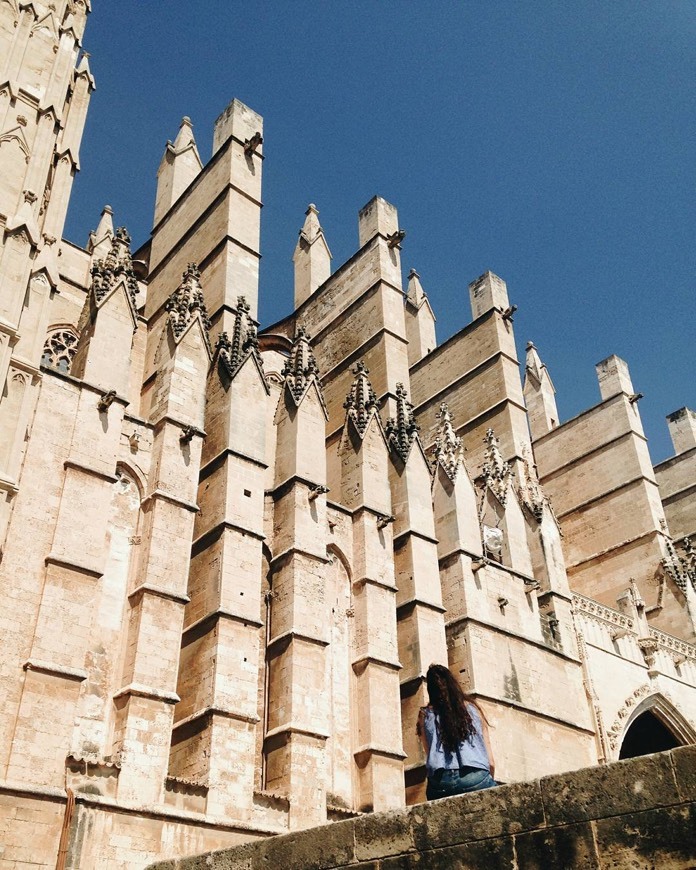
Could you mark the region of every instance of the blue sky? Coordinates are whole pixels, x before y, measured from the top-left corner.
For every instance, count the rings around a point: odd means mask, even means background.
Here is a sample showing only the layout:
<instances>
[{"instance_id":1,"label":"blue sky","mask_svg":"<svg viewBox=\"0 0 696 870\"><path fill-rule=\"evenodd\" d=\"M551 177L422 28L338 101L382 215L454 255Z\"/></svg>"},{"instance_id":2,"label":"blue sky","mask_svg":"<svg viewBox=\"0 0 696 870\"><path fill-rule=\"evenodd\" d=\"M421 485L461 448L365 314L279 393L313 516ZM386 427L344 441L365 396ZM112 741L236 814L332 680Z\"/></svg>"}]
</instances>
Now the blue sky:
<instances>
[{"instance_id":1,"label":"blue sky","mask_svg":"<svg viewBox=\"0 0 696 870\"><path fill-rule=\"evenodd\" d=\"M514 326L522 361L526 340L534 340L555 382L561 420L576 414L600 400L593 365L614 352L629 362L654 462L672 454L664 415L685 405L696 409L694 286L696 6L693 2L626 0L608 2L381 0L240 2L236 0L118 0L95 0L84 41L96 81L65 235L83 245L105 202L114 206L116 223L128 226L136 246L146 240L152 224L156 171L167 139L174 139L182 115L190 115L202 160L210 156L213 121L234 96L265 116L260 319L267 325L290 311L293 290L291 257L307 204L315 201L337 267L357 249L357 211L376 193L396 204L406 235L402 258L404 274L416 267L437 315L438 340L442 341L470 321L467 284L488 268L507 280L511 301L519 306Z\"/></svg>"}]
</instances>

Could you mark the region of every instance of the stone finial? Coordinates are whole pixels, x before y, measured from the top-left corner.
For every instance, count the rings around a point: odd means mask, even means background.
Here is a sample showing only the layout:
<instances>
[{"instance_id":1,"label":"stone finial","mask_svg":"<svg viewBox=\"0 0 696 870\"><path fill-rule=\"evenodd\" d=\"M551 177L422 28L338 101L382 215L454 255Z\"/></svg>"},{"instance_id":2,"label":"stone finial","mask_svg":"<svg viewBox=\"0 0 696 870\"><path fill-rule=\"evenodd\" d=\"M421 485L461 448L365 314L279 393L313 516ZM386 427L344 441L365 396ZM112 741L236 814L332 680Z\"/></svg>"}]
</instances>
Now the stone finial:
<instances>
[{"instance_id":1,"label":"stone finial","mask_svg":"<svg viewBox=\"0 0 696 870\"><path fill-rule=\"evenodd\" d=\"M388 420L386 426L387 440L405 464L410 453L411 447L416 437L418 429L413 413L413 405L408 401L405 386L401 383L396 383L396 417Z\"/></svg>"},{"instance_id":2,"label":"stone finial","mask_svg":"<svg viewBox=\"0 0 696 870\"><path fill-rule=\"evenodd\" d=\"M377 398L368 377L369 371L361 360L352 371L355 376L350 392L343 406L347 412L347 417L352 420L360 436L364 437L371 418L377 409Z\"/></svg>"},{"instance_id":3,"label":"stone finial","mask_svg":"<svg viewBox=\"0 0 696 870\"><path fill-rule=\"evenodd\" d=\"M130 248L130 237L125 227L119 227L114 232L109 252L104 259L97 260L92 267L91 272L92 277L91 290L96 302L100 302L114 287L121 278L125 279L131 304L135 310L135 302L138 292L138 282L134 271Z\"/></svg>"},{"instance_id":4,"label":"stone finial","mask_svg":"<svg viewBox=\"0 0 696 870\"><path fill-rule=\"evenodd\" d=\"M299 307L308 297L331 276L331 260L332 256L319 220L317 207L311 202L305 213L305 219L299 235L293 256L295 279L295 308Z\"/></svg>"},{"instance_id":5,"label":"stone finial","mask_svg":"<svg viewBox=\"0 0 696 870\"><path fill-rule=\"evenodd\" d=\"M220 361L228 376L232 379L249 356L254 356L261 372L263 372L263 366L259 348L257 330L250 316L250 307L244 296L238 297L232 339L228 336L227 332L220 332L216 346L216 352Z\"/></svg>"},{"instance_id":6,"label":"stone finial","mask_svg":"<svg viewBox=\"0 0 696 870\"><path fill-rule=\"evenodd\" d=\"M300 401L311 381L315 382L321 394L318 366L310 345L310 337L304 327L300 327L296 333L290 356L286 362L282 372L286 384L296 404Z\"/></svg>"},{"instance_id":7,"label":"stone finial","mask_svg":"<svg viewBox=\"0 0 696 870\"><path fill-rule=\"evenodd\" d=\"M510 466L502 457L499 447L500 441L496 437L492 428L488 428L484 441L487 446L484 456L483 473L485 480L485 484L496 496L502 505L506 504L509 483L512 475Z\"/></svg>"},{"instance_id":8,"label":"stone finial","mask_svg":"<svg viewBox=\"0 0 696 870\"><path fill-rule=\"evenodd\" d=\"M448 407L447 403L442 403L437 416L440 421L435 439L434 457L436 461L443 469L451 481L454 482L460 467L463 463L463 448L462 439L456 434L452 423L453 419Z\"/></svg>"},{"instance_id":9,"label":"stone finial","mask_svg":"<svg viewBox=\"0 0 696 870\"><path fill-rule=\"evenodd\" d=\"M101 213L99 222L96 229L91 233L88 242L88 249L91 253L94 248L106 238L112 240L114 236L113 211L110 205L105 205Z\"/></svg>"},{"instance_id":10,"label":"stone finial","mask_svg":"<svg viewBox=\"0 0 696 870\"><path fill-rule=\"evenodd\" d=\"M200 273L195 263L189 263L182 277L182 282L169 298L165 305L165 310L169 312L168 321L172 328L175 338L178 340L192 320L199 315L204 328L204 333L207 339L211 325L200 283Z\"/></svg>"},{"instance_id":11,"label":"stone finial","mask_svg":"<svg viewBox=\"0 0 696 870\"><path fill-rule=\"evenodd\" d=\"M427 297L420 280L420 276L415 269L410 269L408 279L406 299L410 304L416 308L420 307Z\"/></svg>"}]
</instances>

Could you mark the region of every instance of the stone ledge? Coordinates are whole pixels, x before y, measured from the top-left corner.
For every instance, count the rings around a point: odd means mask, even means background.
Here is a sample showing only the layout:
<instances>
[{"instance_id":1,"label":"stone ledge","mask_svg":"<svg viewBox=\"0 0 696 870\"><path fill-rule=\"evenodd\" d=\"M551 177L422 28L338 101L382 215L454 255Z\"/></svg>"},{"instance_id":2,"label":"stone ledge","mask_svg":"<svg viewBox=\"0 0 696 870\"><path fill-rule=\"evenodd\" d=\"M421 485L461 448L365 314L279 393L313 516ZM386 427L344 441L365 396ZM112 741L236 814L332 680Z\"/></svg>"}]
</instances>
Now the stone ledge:
<instances>
[{"instance_id":1,"label":"stone ledge","mask_svg":"<svg viewBox=\"0 0 696 870\"><path fill-rule=\"evenodd\" d=\"M454 867L489 868L561 868L640 867L683 868L696 866L696 805L692 799L696 790L696 745L666 752L505 786L387 812L370 814L190 858L183 857L150 865L151 870L258 870L281 867L285 870L443 870Z\"/></svg>"}]
</instances>

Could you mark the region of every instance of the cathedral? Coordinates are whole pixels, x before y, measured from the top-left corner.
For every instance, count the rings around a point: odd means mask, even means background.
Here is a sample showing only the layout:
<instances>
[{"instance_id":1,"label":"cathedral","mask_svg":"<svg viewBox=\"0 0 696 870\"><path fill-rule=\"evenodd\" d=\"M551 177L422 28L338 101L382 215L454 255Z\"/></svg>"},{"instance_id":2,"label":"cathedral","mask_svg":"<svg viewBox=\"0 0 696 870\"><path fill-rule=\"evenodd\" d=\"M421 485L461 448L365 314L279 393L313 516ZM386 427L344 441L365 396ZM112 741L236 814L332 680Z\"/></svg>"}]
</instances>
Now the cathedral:
<instances>
[{"instance_id":1,"label":"cathedral","mask_svg":"<svg viewBox=\"0 0 696 870\"><path fill-rule=\"evenodd\" d=\"M568 421L559 420L551 376L533 343L519 361L506 282L489 270L469 284L471 320L441 345L436 342L435 315L418 273L401 268L402 231L395 206L376 196L358 212L358 250L336 268L314 204L307 208L294 253L294 311L274 325L257 321L263 122L256 112L234 99L215 122L212 157L203 162L187 117L158 165L152 236L138 250L107 205L83 248L61 238L94 79L81 45L91 0L0 0L0 580L3 599L0 668L0 867L129 868L424 800L424 758L414 730L430 663L448 663L488 715L500 781L515 782L692 743L696 740L696 413L685 406L667 417L675 455L653 467L628 364L614 355L597 364L600 401Z\"/></svg>"}]
</instances>

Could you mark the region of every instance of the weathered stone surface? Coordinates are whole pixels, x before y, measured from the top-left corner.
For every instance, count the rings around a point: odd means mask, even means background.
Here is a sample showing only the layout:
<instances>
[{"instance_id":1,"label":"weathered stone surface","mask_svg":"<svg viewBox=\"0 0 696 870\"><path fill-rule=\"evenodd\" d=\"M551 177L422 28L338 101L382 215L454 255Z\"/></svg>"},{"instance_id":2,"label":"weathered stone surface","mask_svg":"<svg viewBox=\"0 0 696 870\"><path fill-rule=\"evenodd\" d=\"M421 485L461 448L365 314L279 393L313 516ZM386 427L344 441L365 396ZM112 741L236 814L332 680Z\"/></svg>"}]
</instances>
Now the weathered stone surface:
<instances>
[{"instance_id":1,"label":"weathered stone surface","mask_svg":"<svg viewBox=\"0 0 696 870\"><path fill-rule=\"evenodd\" d=\"M672 750L671 754L679 795L681 799L696 800L696 745L691 745Z\"/></svg>"},{"instance_id":2,"label":"weathered stone surface","mask_svg":"<svg viewBox=\"0 0 696 870\"><path fill-rule=\"evenodd\" d=\"M545 822L539 785L537 781L528 783L520 783L482 791L417 806L412 810L413 837L416 849L423 850L469 840L475 840L511 834L541 826Z\"/></svg>"},{"instance_id":3,"label":"weathered stone surface","mask_svg":"<svg viewBox=\"0 0 696 870\"><path fill-rule=\"evenodd\" d=\"M579 824L536 831L515 836L515 850L518 867L522 870L574 870L598 870L601 866L594 844L592 831L590 823Z\"/></svg>"},{"instance_id":4,"label":"weathered stone surface","mask_svg":"<svg viewBox=\"0 0 696 870\"><path fill-rule=\"evenodd\" d=\"M658 754L620 762L610 765L543 778L540 783L546 817L549 825L570 823L589 819L606 817L650 807L676 804L680 800L668 754Z\"/></svg>"},{"instance_id":5,"label":"weathered stone surface","mask_svg":"<svg viewBox=\"0 0 696 870\"><path fill-rule=\"evenodd\" d=\"M638 870L692 870L696 865L696 807L692 804L688 806L660 809L600 820L595 823L596 843L601 856L603 870L622 870L629 867Z\"/></svg>"},{"instance_id":6,"label":"weathered stone surface","mask_svg":"<svg viewBox=\"0 0 696 870\"><path fill-rule=\"evenodd\" d=\"M411 812L404 810L387 813L365 814L354 821L355 841L355 856L358 860L382 858L407 852L414 848L411 826Z\"/></svg>"},{"instance_id":7,"label":"weathered stone surface","mask_svg":"<svg viewBox=\"0 0 696 870\"><path fill-rule=\"evenodd\" d=\"M381 862L380 870L431 870L503 870L511 870L515 866L512 838L505 837L463 844L385 860Z\"/></svg>"},{"instance_id":8,"label":"weathered stone surface","mask_svg":"<svg viewBox=\"0 0 696 870\"><path fill-rule=\"evenodd\" d=\"M257 333L263 119L235 99L216 122L214 157L203 167L187 118L159 166L153 235L134 260L108 206L85 249L60 240L93 80L82 41L89 2L0 2L0 48L8 107L0 126L0 753L0 865L54 866L69 787L78 797L70 834L69 866L128 870L162 858L161 870L248 870L348 866L504 866L517 833L529 860L585 861L586 819L642 810L695 796L694 750L535 784L527 780L616 759L637 715L656 717L679 738L696 723L696 650L687 593L696 582L696 556L687 537L696 535L696 414L685 408L669 416L676 454L654 474L627 365L613 356L599 366L602 403L564 423L558 420L551 377L531 347L523 393L506 283L488 271L470 286L474 318L437 348L431 307L413 270L404 300L398 211L379 197L360 211L360 249L333 272L315 207L310 207L296 253L296 309L280 322ZM413 726L427 694L422 675L431 662L448 663L485 707L500 779L519 784L403 812L404 802L422 799L423 752ZM326 820L385 810L399 811L296 833ZM544 804L559 833L531 835L545 823ZM293 837L232 848L291 830ZM433 446L438 469L433 489L429 459Z\"/></svg>"},{"instance_id":9,"label":"weathered stone surface","mask_svg":"<svg viewBox=\"0 0 696 870\"><path fill-rule=\"evenodd\" d=\"M321 827L269 839L256 844L253 850L252 865L253 869L282 867L286 870L323 870L353 863L355 858L354 820L348 820Z\"/></svg>"}]
</instances>

